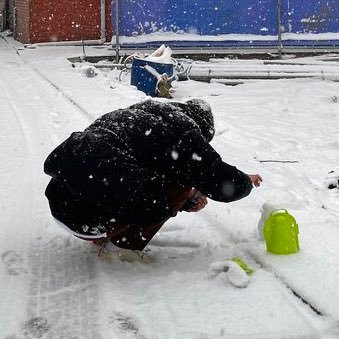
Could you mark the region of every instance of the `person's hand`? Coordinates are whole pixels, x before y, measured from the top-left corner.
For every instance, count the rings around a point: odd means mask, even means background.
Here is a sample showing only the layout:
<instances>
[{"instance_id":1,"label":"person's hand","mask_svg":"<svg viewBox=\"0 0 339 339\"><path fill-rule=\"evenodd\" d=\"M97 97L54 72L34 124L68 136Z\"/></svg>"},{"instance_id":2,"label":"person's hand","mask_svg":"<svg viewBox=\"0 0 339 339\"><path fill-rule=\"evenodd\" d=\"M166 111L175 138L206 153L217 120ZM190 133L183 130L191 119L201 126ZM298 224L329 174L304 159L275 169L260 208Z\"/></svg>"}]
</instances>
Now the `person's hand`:
<instances>
[{"instance_id":1,"label":"person's hand","mask_svg":"<svg viewBox=\"0 0 339 339\"><path fill-rule=\"evenodd\" d=\"M208 198L199 191L195 190L193 195L187 202L189 207L187 209L188 212L197 212L204 208L207 204L208 203L207 199Z\"/></svg>"},{"instance_id":2,"label":"person's hand","mask_svg":"<svg viewBox=\"0 0 339 339\"><path fill-rule=\"evenodd\" d=\"M256 175L248 175L252 183L255 187L259 187L262 181L263 181L262 177L258 174L254 174Z\"/></svg>"}]
</instances>

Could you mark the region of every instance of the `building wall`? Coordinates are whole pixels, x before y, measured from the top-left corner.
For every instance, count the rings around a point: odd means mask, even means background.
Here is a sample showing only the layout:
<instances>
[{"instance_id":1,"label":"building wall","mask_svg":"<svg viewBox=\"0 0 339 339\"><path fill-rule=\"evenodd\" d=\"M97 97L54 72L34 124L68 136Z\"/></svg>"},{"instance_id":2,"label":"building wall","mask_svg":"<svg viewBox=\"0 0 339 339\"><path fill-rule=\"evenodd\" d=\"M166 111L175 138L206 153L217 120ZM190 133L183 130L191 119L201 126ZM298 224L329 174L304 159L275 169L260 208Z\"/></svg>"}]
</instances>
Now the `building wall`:
<instances>
[{"instance_id":1,"label":"building wall","mask_svg":"<svg viewBox=\"0 0 339 339\"><path fill-rule=\"evenodd\" d=\"M15 38L19 41L23 43L29 43L30 41L29 30L29 4L30 0L17 0L15 1L16 11L16 18L15 23L16 21L15 32Z\"/></svg>"},{"instance_id":2,"label":"building wall","mask_svg":"<svg viewBox=\"0 0 339 339\"><path fill-rule=\"evenodd\" d=\"M60 0L56 1L48 0L16 0L17 14L17 39L24 43L52 42L61 41L94 40L100 39L101 25L101 11L100 0ZM106 0L106 39L110 40L112 36L111 19L111 4L110 0Z\"/></svg>"},{"instance_id":3,"label":"building wall","mask_svg":"<svg viewBox=\"0 0 339 339\"><path fill-rule=\"evenodd\" d=\"M90 39L100 39L100 6L99 1L87 0L61 0L57 1L45 0L31 0L30 13L30 39L32 43L39 42L60 41Z\"/></svg>"}]
</instances>

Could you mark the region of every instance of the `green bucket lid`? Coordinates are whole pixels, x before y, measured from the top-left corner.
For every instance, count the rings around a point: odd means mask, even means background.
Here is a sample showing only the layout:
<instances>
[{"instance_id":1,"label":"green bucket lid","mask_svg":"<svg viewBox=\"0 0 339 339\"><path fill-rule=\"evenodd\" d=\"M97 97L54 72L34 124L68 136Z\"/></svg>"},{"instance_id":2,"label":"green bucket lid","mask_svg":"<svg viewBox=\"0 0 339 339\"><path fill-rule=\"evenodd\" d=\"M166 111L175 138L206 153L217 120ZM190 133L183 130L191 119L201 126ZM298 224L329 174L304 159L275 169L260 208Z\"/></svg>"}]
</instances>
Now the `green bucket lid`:
<instances>
[{"instance_id":1,"label":"green bucket lid","mask_svg":"<svg viewBox=\"0 0 339 339\"><path fill-rule=\"evenodd\" d=\"M290 254L299 252L299 245L298 234L299 232L297 223L293 216L289 214L287 210L283 209L279 209L271 212L265 222L264 227L264 236L266 243L267 251L271 253L278 254Z\"/></svg>"}]
</instances>

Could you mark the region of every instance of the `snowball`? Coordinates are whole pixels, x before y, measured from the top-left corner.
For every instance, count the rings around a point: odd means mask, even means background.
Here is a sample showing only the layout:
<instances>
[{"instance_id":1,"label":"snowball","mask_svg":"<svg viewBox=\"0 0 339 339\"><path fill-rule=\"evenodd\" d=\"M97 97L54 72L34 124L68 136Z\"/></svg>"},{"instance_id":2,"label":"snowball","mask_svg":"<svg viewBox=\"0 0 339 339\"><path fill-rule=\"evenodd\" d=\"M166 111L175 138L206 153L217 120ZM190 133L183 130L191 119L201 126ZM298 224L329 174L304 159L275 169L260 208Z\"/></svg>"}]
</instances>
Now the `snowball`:
<instances>
[{"instance_id":1,"label":"snowball","mask_svg":"<svg viewBox=\"0 0 339 339\"><path fill-rule=\"evenodd\" d=\"M213 277L226 270L227 270L228 267L226 262L224 261L220 262L215 262L211 264L210 265L207 273L209 277Z\"/></svg>"},{"instance_id":2,"label":"snowball","mask_svg":"<svg viewBox=\"0 0 339 339\"><path fill-rule=\"evenodd\" d=\"M267 201L262 205L261 210L261 216L257 226L258 234L258 240L263 241L264 239L263 231L265 222L271 212L275 210L281 209L277 203L273 203L272 201Z\"/></svg>"},{"instance_id":3,"label":"snowball","mask_svg":"<svg viewBox=\"0 0 339 339\"><path fill-rule=\"evenodd\" d=\"M226 273L226 276L228 280L232 285L236 287L241 288L247 287L247 286L249 282L249 278L245 271L236 263L232 261L227 261L228 269Z\"/></svg>"},{"instance_id":4,"label":"snowball","mask_svg":"<svg viewBox=\"0 0 339 339\"><path fill-rule=\"evenodd\" d=\"M232 261L226 260L228 261L215 262L210 265L208 271L208 277L215 277L222 274L221 278L226 281L230 283L234 286L239 288L243 288L247 286L249 282L249 278L246 272L236 263Z\"/></svg>"}]
</instances>

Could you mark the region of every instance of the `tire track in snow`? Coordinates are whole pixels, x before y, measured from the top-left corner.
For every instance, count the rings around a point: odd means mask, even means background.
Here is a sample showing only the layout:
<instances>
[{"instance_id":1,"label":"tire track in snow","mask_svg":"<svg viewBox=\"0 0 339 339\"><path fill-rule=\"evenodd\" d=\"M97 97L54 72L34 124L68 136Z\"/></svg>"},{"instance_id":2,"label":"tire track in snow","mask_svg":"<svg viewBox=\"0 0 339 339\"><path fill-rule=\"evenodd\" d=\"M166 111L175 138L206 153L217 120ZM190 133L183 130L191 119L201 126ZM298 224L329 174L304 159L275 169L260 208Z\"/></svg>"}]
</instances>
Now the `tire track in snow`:
<instances>
[{"instance_id":1,"label":"tire track in snow","mask_svg":"<svg viewBox=\"0 0 339 339\"><path fill-rule=\"evenodd\" d=\"M48 338L80 338L82 339L101 338L100 327L96 305L98 297L97 286L95 282L96 270L95 256L85 247L75 239L71 238L66 241L63 235L47 241L42 239L36 242L34 248L29 255L31 267L31 275L30 294L27 312L32 318L43 317L49 326Z\"/></svg>"},{"instance_id":2,"label":"tire track in snow","mask_svg":"<svg viewBox=\"0 0 339 339\"><path fill-rule=\"evenodd\" d=\"M21 305L27 300L27 282L20 282L20 278L28 273L27 260L25 253L28 249L29 245L29 228L27 223L32 217L32 213L34 206L30 187L28 185L32 180L31 176L32 168L32 147L26 130L19 117L19 109L15 102L18 99L12 97L11 92L13 89L7 79L9 75L6 72L6 67L1 67L0 72L0 88L5 101L9 125L7 130L15 134L5 139L4 150L5 156L9 155L6 160L9 162L9 169L13 172L8 175L2 183L2 189L8 193L6 199L1 199L2 204L5 204L6 210L5 216L1 221L2 244L1 261L5 265L10 284L4 286L4 298L1 298L3 305L7 305L7 312L2 319L5 323L13 324L24 317L24 310ZM12 151L13 147L19 150L20 159L15 159L17 153ZM35 178L33 178L33 187L35 187ZM17 319L12 319L14 314Z\"/></svg>"},{"instance_id":3,"label":"tire track in snow","mask_svg":"<svg viewBox=\"0 0 339 339\"><path fill-rule=\"evenodd\" d=\"M11 233L11 228L20 229L20 234L7 243L14 254L21 252L25 260L25 267L29 272L27 282L29 286L20 286L20 293L27 288L26 294L27 301L21 297L21 305L26 304L26 319L18 329L18 334L13 337L42 335L49 338L101 338L96 301L98 292L95 278L96 269L95 260L92 253L75 241L66 241L64 237L57 237L52 233L44 232L43 227L49 226L46 217L46 203L43 192L45 184L43 177L42 165L46 151L60 141L56 128L52 129L46 122L46 112L51 112L57 104L64 109L71 104L73 112L76 105L62 97L55 97L56 87L45 86L46 81L33 72L31 65L19 61L20 69L16 68L17 74L13 75L10 69L2 67L0 83L5 83L2 87L6 94L10 109L9 114L13 114L20 129L19 135L27 149L24 166L18 172L17 184L14 192L18 199L14 205L12 214L17 216L13 226L4 228ZM8 289L14 293L9 293L9 298L5 305L15 304L16 290ZM15 308L10 308L8 316L16 317L22 320ZM27 72L29 76L31 88L22 88L27 82ZM38 100L30 101L35 94ZM85 116L82 111L81 121ZM8 261L8 255L3 257Z\"/></svg>"},{"instance_id":4,"label":"tire track in snow","mask_svg":"<svg viewBox=\"0 0 339 339\"><path fill-rule=\"evenodd\" d=\"M23 56L20 53L18 49L13 46L7 41L5 37L2 37L5 42L15 51L17 55L23 62L26 66L27 66L33 71L41 78L45 81L51 86L60 94L70 103L78 109L86 118L86 119L91 121L96 118L92 115L78 103L71 97L64 92L57 84L53 82L49 79L35 67L25 60Z\"/></svg>"}]
</instances>

